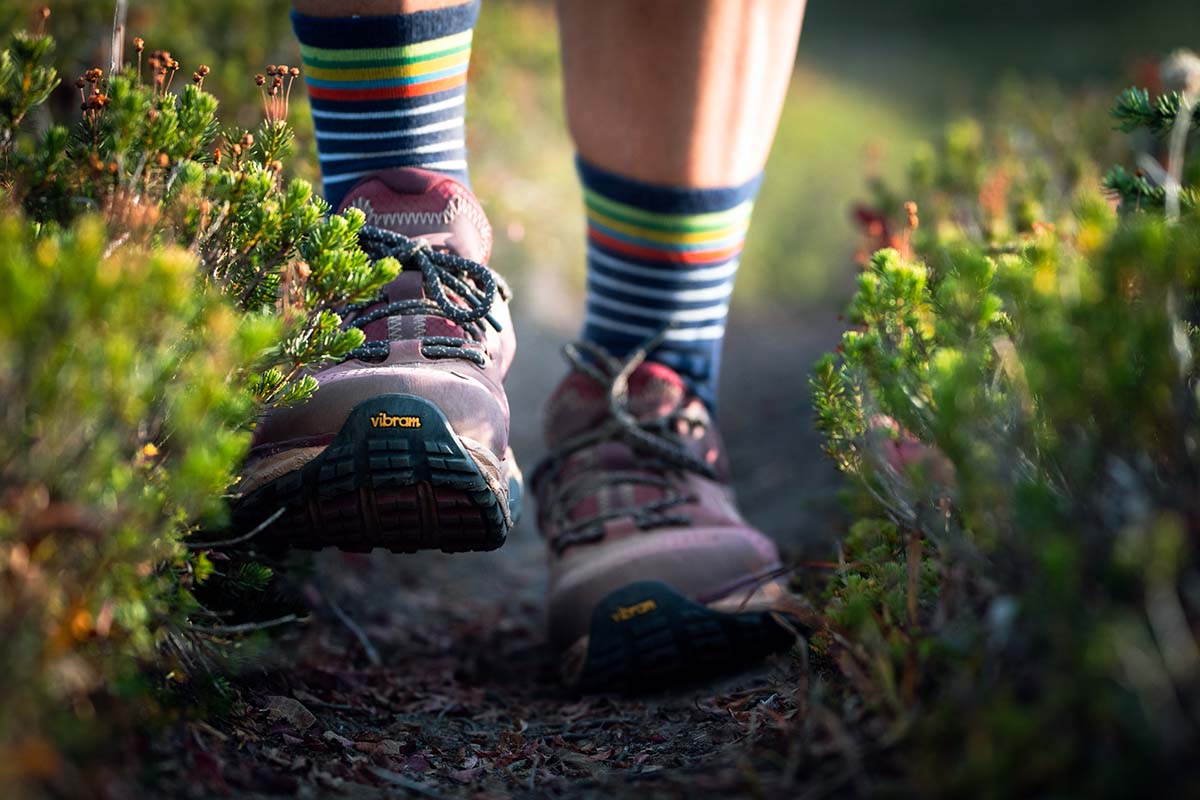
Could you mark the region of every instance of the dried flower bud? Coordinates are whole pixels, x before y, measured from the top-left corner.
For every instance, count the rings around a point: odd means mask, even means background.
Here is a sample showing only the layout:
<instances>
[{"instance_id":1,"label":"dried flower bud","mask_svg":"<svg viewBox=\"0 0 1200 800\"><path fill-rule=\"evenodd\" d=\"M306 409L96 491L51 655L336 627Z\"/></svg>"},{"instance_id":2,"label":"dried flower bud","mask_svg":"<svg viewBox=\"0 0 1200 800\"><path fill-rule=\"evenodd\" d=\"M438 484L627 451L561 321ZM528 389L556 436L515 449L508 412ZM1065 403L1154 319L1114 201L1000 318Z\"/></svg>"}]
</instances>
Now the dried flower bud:
<instances>
[{"instance_id":1,"label":"dried flower bud","mask_svg":"<svg viewBox=\"0 0 1200 800\"><path fill-rule=\"evenodd\" d=\"M144 49L145 45L144 39L140 37L134 37L133 42L135 49L138 53L142 53Z\"/></svg>"},{"instance_id":2,"label":"dried flower bud","mask_svg":"<svg viewBox=\"0 0 1200 800\"><path fill-rule=\"evenodd\" d=\"M152 108L147 112L148 119L152 122L156 121L161 113L157 110L159 109Z\"/></svg>"},{"instance_id":3,"label":"dried flower bud","mask_svg":"<svg viewBox=\"0 0 1200 800\"><path fill-rule=\"evenodd\" d=\"M267 67L267 76L274 76L276 73L277 67L273 64L269 64Z\"/></svg>"},{"instance_id":4,"label":"dried flower bud","mask_svg":"<svg viewBox=\"0 0 1200 800\"><path fill-rule=\"evenodd\" d=\"M277 173L281 171L283 167L281 160L274 160L269 164L270 168L273 172Z\"/></svg>"},{"instance_id":5,"label":"dried flower bud","mask_svg":"<svg viewBox=\"0 0 1200 800\"><path fill-rule=\"evenodd\" d=\"M162 168L166 168L169 164L169 156L165 153L159 153L157 160L158 165Z\"/></svg>"},{"instance_id":6,"label":"dried flower bud","mask_svg":"<svg viewBox=\"0 0 1200 800\"><path fill-rule=\"evenodd\" d=\"M210 69L207 65L201 64L198 69L198 74L203 77L207 77L210 73Z\"/></svg>"},{"instance_id":7,"label":"dried flower bud","mask_svg":"<svg viewBox=\"0 0 1200 800\"><path fill-rule=\"evenodd\" d=\"M240 144L235 143L232 144L230 149L235 156L240 156L242 153L242 148Z\"/></svg>"},{"instance_id":8,"label":"dried flower bud","mask_svg":"<svg viewBox=\"0 0 1200 800\"><path fill-rule=\"evenodd\" d=\"M198 72L194 72L192 78L194 84L199 85L203 82L203 78Z\"/></svg>"},{"instance_id":9,"label":"dried flower bud","mask_svg":"<svg viewBox=\"0 0 1200 800\"><path fill-rule=\"evenodd\" d=\"M247 132L243 136L241 140L241 145L245 148L251 147L254 143L254 138L251 133Z\"/></svg>"},{"instance_id":10,"label":"dried flower bud","mask_svg":"<svg viewBox=\"0 0 1200 800\"><path fill-rule=\"evenodd\" d=\"M298 77L300 74L300 69L297 67L292 67L289 73L292 78Z\"/></svg>"},{"instance_id":11,"label":"dried flower bud","mask_svg":"<svg viewBox=\"0 0 1200 800\"><path fill-rule=\"evenodd\" d=\"M117 174L119 167L116 161L110 161L107 167L108 172L113 175Z\"/></svg>"},{"instance_id":12,"label":"dried flower bud","mask_svg":"<svg viewBox=\"0 0 1200 800\"><path fill-rule=\"evenodd\" d=\"M277 73L281 76L286 75L290 71L290 67L286 64L282 64L277 66Z\"/></svg>"},{"instance_id":13,"label":"dried flower bud","mask_svg":"<svg viewBox=\"0 0 1200 800\"><path fill-rule=\"evenodd\" d=\"M255 77L255 84L261 87L265 84L266 80L265 76L261 74L257 74Z\"/></svg>"},{"instance_id":14,"label":"dried flower bud","mask_svg":"<svg viewBox=\"0 0 1200 800\"><path fill-rule=\"evenodd\" d=\"M78 77L76 83L77 88L81 89L85 86L85 81L83 77Z\"/></svg>"},{"instance_id":15,"label":"dried flower bud","mask_svg":"<svg viewBox=\"0 0 1200 800\"><path fill-rule=\"evenodd\" d=\"M213 152L213 156L214 164L219 166L221 163L223 158L223 154L222 150L219 146L214 148Z\"/></svg>"},{"instance_id":16,"label":"dried flower bud","mask_svg":"<svg viewBox=\"0 0 1200 800\"><path fill-rule=\"evenodd\" d=\"M43 21L47 19L51 16L51 9L47 6L42 6L38 12L39 17Z\"/></svg>"}]
</instances>

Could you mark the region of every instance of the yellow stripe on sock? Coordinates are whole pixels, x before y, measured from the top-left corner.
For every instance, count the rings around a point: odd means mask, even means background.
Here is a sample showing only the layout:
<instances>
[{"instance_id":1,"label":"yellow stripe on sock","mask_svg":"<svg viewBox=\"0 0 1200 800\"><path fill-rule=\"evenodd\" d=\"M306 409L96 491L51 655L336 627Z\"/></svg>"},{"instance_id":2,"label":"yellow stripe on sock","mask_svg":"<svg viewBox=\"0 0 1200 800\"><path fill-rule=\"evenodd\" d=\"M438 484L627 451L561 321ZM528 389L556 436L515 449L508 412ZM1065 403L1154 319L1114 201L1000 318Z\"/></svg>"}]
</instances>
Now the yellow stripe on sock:
<instances>
[{"instance_id":1,"label":"yellow stripe on sock","mask_svg":"<svg viewBox=\"0 0 1200 800\"><path fill-rule=\"evenodd\" d=\"M612 230L646 241L664 244L699 244L722 241L737 236L745 236L749 226L749 217L747 216L720 227L702 231L684 232L670 232L651 229L628 223L602 213L593 207L587 210L587 217Z\"/></svg>"},{"instance_id":2,"label":"yellow stripe on sock","mask_svg":"<svg viewBox=\"0 0 1200 800\"><path fill-rule=\"evenodd\" d=\"M466 65L470 58L470 50L443 57L400 66L371 68L330 68L310 66L306 67L306 75L317 79L353 81L360 80L374 80L394 78L416 77L460 66Z\"/></svg>"},{"instance_id":3,"label":"yellow stripe on sock","mask_svg":"<svg viewBox=\"0 0 1200 800\"><path fill-rule=\"evenodd\" d=\"M589 210L598 210L608 215L619 218L632 224L643 224L656 230L676 231L681 230L709 230L734 224L749 219L754 204L752 200L747 200L733 208L722 211L697 214L659 213L647 211L630 205L612 200L592 190L584 189L585 203Z\"/></svg>"}]
</instances>

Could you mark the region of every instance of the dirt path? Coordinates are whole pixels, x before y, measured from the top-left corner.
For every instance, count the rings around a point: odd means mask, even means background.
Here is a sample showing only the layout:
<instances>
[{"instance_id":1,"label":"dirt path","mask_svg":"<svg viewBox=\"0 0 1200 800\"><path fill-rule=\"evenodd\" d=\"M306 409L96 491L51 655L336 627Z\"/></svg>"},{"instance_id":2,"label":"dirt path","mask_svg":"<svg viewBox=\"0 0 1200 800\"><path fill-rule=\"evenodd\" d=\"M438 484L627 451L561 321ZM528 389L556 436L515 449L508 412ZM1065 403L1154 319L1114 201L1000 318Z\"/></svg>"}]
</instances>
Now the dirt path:
<instances>
[{"instance_id":1,"label":"dirt path","mask_svg":"<svg viewBox=\"0 0 1200 800\"><path fill-rule=\"evenodd\" d=\"M246 681L247 711L223 723L190 727L158 755L159 793L172 796L303 797L654 797L728 796L731 792L796 797L803 766L787 747L804 724L805 679L800 648L724 682L640 698L572 696L560 687L541 631L544 554L529 513L501 551L490 554L400 556L319 554L308 592L317 599L311 623L283 638L281 663ZM782 543L787 558L826 550L835 515L835 476L819 451L807 402L806 372L815 357L833 344L838 324L830 314L804 320L783 317L734 320L728 339L722 419L746 515ZM519 327L520 351L509 383L515 449L528 471L542 451L535 411L562 371L557 348L568 332L540 323Z\"/></svg>"}]
</instances>

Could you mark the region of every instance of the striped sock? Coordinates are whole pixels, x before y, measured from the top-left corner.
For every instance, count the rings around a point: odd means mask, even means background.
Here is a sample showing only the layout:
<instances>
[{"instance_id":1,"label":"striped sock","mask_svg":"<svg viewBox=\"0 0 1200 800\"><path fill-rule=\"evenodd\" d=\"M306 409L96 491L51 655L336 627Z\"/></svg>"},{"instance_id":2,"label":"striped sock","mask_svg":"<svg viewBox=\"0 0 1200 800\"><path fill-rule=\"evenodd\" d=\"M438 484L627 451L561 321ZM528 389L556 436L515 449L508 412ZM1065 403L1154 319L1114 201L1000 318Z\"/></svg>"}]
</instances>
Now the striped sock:
<instances>
[{"instance_id":1,"label":"striped sock","mask_svg":"<svg viewBox=\"0 0 1200 800\"><path fill-rule=\"evenodd\" d=\"M479 0L464 5L397 16L320 18L292 12L293 27L300 42L305 77L311 104L326 199L336 208L348 190L364 176L393 167L418 167L442 172L465 182L467 175L464 123L466 85L473 27L479 12Z\"/></svg>"},{"instance_id":2,"label":"striped sock","mask_svg":"<svg viewBox=\"0 0 1200 800\"><path fill-rule=\"evenodd\" d=\"M587 310L583 338L623 358L671 323L664 343L651 357L675 369L710 408L714 408L721 347L731 293L760 178L737 187L709 189L672 188L646 184L596 168L579 159L578 168L583 184L588 228L587 273Z\"/></svg>"}]
</instances>

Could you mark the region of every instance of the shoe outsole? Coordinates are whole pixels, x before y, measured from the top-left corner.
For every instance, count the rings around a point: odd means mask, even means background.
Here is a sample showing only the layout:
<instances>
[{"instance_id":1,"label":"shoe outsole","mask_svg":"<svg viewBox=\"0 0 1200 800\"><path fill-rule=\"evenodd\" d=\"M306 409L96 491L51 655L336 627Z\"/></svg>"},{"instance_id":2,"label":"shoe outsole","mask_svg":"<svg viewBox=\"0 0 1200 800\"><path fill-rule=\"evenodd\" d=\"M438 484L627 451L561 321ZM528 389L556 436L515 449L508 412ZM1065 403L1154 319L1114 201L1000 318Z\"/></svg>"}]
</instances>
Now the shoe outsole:
<instances>
[{"instance_id":1,"label":"shoe outsole","mask_svg":"<svg viewBox=\"0 0 1200 800\"><path fill-rule=\"evenodd\" d=\"M522 486L510 480L508 498L498 496L452 430L443 413L429 401L407 394L380 395L356 406L331 444L311 462L258 488L234 506L233 517L238 529L251 530L284 509L283 513L258 534L260 541L303 549L335 548L359 553L381 548L400 553L434 550L454 552L495 550L505 543L513 518L506 508L518 508Z\"/></svg>"},{"instance_id":2,"label":"shoe outsole","mask_svg":"<svg viewBox=\"0 0 1200 800\"><path fill-rule=\"evenodd\" d=\"M671 687L745 669L772 654L788 649L796 643L795 632L779 622L776 612L760 610L737 613L716 610L687 598L664 582L640 580L611 593L594 609L582 667L564 676L568 684L584 693L611 692L636 693Z\"/></svg>"}]
</instances>

